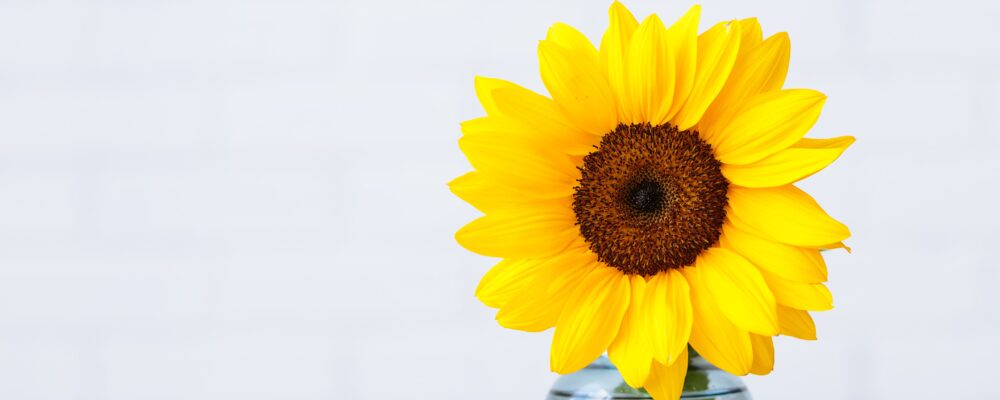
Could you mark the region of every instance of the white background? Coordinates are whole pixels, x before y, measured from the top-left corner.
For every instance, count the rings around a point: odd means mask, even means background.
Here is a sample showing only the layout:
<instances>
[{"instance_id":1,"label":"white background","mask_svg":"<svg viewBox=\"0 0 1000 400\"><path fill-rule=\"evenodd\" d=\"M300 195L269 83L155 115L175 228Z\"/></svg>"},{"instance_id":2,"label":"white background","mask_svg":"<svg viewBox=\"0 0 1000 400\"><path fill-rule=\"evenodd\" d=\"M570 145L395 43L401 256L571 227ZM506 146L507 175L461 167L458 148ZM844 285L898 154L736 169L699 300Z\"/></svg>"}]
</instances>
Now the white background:
<instances>
[{"instance_id":1,"label":"white background","mask_svg":"<svg viewBox=\"0 0 1000 400\"><path fill-rule=\"evenodd\" d=\"M0 399L538 399L556 376L548 372L549 334L528 334L501 329L471 293L491 261L468 253L454 243L452 233L477 213L447 192L446 182L468 168L456 145L458 122L481 115L471 84L474 74L503 77L540 90L535 45L553 21L568 22L597 40L606 25L607 1L388 2L284 0L5 0L0 3ZM766 32L789 31L794 45L788 87L812 87L830 95L814 137L854 134L859 141L839 162L804 185L833 214L852 227L854 254L836 253L829 258L836 310L818 315L819 342L777 339L777 370L768 377L747 379L757 399L936 399L965 397L1000 398L996 362L1000 357L1000 273L996 262L1000 128L1000 9L993 2L905 0L736 1L705 1L702 28L724 19L759 16ZM676 19L689 3L638 0L627 3L639 17L657 11L667 22Z\"/></svg>"}]
</instances>

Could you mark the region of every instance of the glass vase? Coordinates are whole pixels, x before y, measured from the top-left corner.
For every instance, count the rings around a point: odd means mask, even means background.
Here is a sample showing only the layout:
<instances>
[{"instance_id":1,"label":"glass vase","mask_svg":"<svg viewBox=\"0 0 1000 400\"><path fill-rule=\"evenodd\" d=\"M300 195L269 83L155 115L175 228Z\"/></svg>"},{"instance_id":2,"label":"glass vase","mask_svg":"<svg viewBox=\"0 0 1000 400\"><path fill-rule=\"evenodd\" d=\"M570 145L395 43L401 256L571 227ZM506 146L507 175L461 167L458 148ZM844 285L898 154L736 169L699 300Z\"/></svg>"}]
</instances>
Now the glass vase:
<instances>
[{"instance_id":1,"label":"glass vase","mask_svg":"<svg viewBox=\"0 0 1000 400\"><path fill-rule=\"evenodd\" d=\"M645 390L632 388L624 381L614 365L605 356L601 356L587 367L577 372L559 377L550 389L547 399L554 400L641 399L652 399ZM727 400L751 400L751 396L739 378L715 367L691 350L688 369L681 399Z\"/></svg>"}]
</instances>

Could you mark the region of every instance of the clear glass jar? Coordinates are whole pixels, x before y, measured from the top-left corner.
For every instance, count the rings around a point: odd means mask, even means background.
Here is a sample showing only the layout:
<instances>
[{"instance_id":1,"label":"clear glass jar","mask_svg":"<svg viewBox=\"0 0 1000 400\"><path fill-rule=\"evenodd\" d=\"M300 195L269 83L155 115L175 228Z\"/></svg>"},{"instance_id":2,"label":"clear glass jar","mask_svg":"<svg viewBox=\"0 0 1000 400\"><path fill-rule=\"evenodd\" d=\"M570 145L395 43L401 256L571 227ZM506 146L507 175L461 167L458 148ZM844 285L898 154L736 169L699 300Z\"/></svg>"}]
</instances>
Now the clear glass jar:
<instances>
[{"instance_id":1,"label":"clear glass jar","mask_svg":"<svg viewBox=\"0 0 1000 400\"><path fill-rule=\"evenodd\" d=\"M646 399L652 399L644 390L631 388L622 378L615 367L604 355L580 371L559 377L551 388L547 400L563 400ZM738 377L721 370L706 361L691 350L689 364L681 399L730 400L752 400L751 395Z\"/></svg>"}]
</instances>

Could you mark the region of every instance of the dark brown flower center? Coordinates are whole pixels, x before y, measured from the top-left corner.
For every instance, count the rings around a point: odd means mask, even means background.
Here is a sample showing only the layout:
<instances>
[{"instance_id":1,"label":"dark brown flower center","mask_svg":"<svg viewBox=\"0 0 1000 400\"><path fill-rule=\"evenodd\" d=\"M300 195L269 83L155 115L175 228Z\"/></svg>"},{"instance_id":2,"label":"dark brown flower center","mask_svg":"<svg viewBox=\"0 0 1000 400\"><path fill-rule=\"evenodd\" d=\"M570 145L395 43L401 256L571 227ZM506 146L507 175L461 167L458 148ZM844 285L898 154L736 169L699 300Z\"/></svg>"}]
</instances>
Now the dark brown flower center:
<instances>
[{"instance_id":1,"label":"dark brown flower center","mask_svg":"<svg viewBox=\"0 0 1000 400\"><path fill-rule=\"evenodd\" d=\"M670 269L691 265L700 253L717 242L725 216L725 207L727 203L728 182L722 175L720 162L715 159L712 148L693 131L679 131L671 125L623 124L604 136L596 150L583 158L582 176L575 190L573 206L582 235L601 261L626 273L648 276Z\"/></svg>"}]
</instances>

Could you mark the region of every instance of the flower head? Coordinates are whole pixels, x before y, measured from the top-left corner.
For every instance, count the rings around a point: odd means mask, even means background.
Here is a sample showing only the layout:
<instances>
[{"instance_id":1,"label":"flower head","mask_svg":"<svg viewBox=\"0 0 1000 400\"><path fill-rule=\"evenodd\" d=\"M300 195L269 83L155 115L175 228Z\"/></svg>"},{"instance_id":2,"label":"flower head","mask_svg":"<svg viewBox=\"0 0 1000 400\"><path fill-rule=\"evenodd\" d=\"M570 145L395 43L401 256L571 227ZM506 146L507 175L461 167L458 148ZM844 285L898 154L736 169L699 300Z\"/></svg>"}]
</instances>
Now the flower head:
<instances>
[{"instance_id":1,"label":"flower head","mask_svg":"<svg viewBox=\"0 0 1000 400\"><path fill-rule=\"evenodd\" d=\"M461 148L475 169L450 183L453 192L486 214L462 228L455 237L467 250L503 259L483 277L476 294L483 303L498 308L497 319L504 327L528 331L555 330L551 351L551 370L567 374L585 366L606 351L631 386L644 388L660 400L678 398L684 378L689 345L718 367L737 375L769 373L774 363L772 336L780 334L815 340L815 328L808 312L832 309L832 297L824 285L828 274L820 250L842 247L850 232L794 184L831 164L855 140L849 136L826 139L803 138L818 118L825 96L810 89L783 89L790 54L788 36L781 32L765 39L755 18L722 22L698 34L700 6L694 6L668 29L655 14L640 23L617 1L610 8L610 24L598 47L566 24L554 24L538 48L542 78L549 98L500 79L476 78L476 92L487 116L462 123Z\"/></svg>"}]
</instances>

